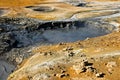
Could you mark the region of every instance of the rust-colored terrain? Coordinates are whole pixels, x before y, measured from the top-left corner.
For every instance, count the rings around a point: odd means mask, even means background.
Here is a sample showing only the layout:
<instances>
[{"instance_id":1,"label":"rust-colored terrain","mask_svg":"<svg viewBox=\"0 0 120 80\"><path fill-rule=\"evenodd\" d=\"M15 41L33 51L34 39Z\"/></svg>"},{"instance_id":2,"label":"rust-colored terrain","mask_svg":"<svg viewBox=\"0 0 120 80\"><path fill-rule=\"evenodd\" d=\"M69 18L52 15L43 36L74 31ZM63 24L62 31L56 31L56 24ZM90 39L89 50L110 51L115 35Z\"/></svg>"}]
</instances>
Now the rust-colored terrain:
<instances>
[{"instance_id":1,"label":"rust-colored terrain","mask_svg":"<svg viewBox=\"0 0 120 80\"><path fill-rule=\"evenodd\" d=\"M120 0L62 0L0 0L0 80L120 80L120 23Z\"/></svg>"}]
</instances>

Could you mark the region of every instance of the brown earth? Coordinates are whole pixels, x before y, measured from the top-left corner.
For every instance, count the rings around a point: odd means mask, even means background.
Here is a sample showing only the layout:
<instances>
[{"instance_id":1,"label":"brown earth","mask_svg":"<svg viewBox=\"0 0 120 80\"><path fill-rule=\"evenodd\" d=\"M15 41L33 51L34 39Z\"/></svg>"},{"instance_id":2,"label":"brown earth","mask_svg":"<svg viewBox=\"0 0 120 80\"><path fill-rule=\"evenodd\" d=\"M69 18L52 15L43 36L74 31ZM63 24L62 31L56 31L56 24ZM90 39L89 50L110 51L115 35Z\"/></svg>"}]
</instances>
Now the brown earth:
<instances>
[{"instance_id":1,"label":"brown earth","mask_svg":"<svg viewBox=\"0 0 120 80\"><path fill-rule=\"evenodd\" d=\"M112 33L106 35L93 38L88 38L82 41L80 41L69 43L61 43L53 45L36 47L35 47L29 51L33 55L28 58L23 60L21 64L17 66L17 70L16 70L11 74L9 76L7 80L120 80L120 37L120 33L119 29L120 25L120 16L110 17L108 16L113 14L119 13L119 8L120 4L114 1L120 1L118 0L108 0L106 1L113 1L111 2L102 2L106 0L95 0L95 1L99 1L101 2L87 4L85 7L77 7L67 3L61 2L56 1L58 0L33 0L35 1L29 0L14 0L10 1L6 0L0 0L0 10L4 13L0 14L1 17L10 17L14 18L18 17L31 18L46 21L53 20L64 20L72 18L70 17L74 17L77 19L81 19L94 18L103 16L107 16L109 17L100 20L113 24L117 26L117 30L112 32ZM43 10L39 9L42 5ZM92 1L90 0L86 0L90 2ZM39 11L34 11L34 10L38 10Z\"/></svg>"},{"instance_id":2,"label":"brown earth","mask_svg":"<svg viewBox=\"0 0 120 80\"><path fill-rule=\"evenodd\" d=\"M56 0L33 0L35 1L29 0L24 0L26 1L22 0L16 1L17 0L13 1L1 0L0 4L1 10L7 10L7 12L1 16L17 17L23 17L36 18L42 20L62 20L71 18L73 15L77 14L78 16L79 17L76 17L81 19L81 14L83 18L84 17L85 17L89 16L87 17L98 16L111 14L118 13L115 11L105 11L104 13L98 12L91 12L89 11L99 10L97 11L101 10L105 10L107 9L106 7L108 6L104 6L104 3L102 6L102 4L91 7L76 7L66 3L60 2ZM49 7L50 9L54 9L53 10L48 12L40 11L35 11L31 8L33 7L29 8L25 8L30 6L34 6L36 7L37 5L39 9L42 5L43 9L45 7ZM90 14L90 16L86 15L89 14ZM61 15L58 14L61 13ZM90 6L91 6L91 5L87 5ZM95 4L91 4L93 5Z\"/></svg>"}]
</instances>

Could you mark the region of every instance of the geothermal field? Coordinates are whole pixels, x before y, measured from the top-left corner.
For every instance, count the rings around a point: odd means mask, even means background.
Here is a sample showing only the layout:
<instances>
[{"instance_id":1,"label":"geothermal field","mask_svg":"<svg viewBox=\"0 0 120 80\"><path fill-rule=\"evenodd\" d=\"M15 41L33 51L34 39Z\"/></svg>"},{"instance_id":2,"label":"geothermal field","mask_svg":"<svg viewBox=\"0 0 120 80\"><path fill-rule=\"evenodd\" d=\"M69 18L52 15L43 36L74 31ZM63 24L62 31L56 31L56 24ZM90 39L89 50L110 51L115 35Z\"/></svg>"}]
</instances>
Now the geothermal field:
<instances>
[{"instance_id":1,"label":"geothermal field","mask_svg":"<svg viewBox=\"0 0 120 80\"><path fill-rule=\"evenodd\" d=\"M120 0L0 0L0 80L120 80Z\"/></svg>"}]
</instances>

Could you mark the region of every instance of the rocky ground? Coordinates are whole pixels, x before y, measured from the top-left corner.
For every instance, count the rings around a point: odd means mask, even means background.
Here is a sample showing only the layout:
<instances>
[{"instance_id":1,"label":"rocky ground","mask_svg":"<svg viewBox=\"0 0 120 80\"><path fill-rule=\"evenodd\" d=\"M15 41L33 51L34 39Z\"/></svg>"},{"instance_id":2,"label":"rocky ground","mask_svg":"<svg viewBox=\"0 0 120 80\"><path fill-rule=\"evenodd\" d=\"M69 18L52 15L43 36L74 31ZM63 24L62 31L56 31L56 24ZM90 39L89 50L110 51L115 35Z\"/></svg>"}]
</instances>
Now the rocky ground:
<instances>
[{"instance_id":1,"label":"rocky ground","mask_svg":"<svg viewBox=\"0 0 120 80\"><path fill-rule=\"evenodd\" d=\"M15 0L11 1L5 0L0 0L0 80L120 80L120 40L120 29L119 31L120 23L120 0L85 0L87 1L79 0L33 0L35 1L29 0Z\"/></svg>"}]
</instances>

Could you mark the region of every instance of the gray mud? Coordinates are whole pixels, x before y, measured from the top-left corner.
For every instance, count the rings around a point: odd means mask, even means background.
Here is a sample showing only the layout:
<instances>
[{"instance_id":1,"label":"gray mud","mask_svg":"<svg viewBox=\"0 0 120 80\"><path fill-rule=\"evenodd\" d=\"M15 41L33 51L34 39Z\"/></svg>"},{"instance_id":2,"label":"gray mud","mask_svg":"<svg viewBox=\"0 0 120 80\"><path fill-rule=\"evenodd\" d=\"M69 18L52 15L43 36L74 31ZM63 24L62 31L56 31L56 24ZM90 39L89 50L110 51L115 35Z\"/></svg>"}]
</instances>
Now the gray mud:
<instances>
[{"instance_id":1,"label":"gray mud","mask_svg":"<svg viewBox=\"0 0 120 80\"><path fill-rule=\"evenodd\" d=\"M52 44L63 42L72 42L80 40L85 40L83 39L90 38L105 35L115 30L116 28L116 27L107 23L104 23L101 21L88 20L82 21L76 21L60 22L62 21L54 22L36 22L28 21L27 24L24 20L19 22L19 20L17 23L17 19L12 22L8 19L7 22L7 24L4 23L7 21L2 22L0 25L0 29L1 33L0 34L2 38L1 39L1 40L4 41L0 43L6 42L11 49L11 47L16 48L18 48L27 47L31 45L42 44L47 44L45 43ZM3 39L4 37L4 40L2 40ZM8 36L5 36L6 35Z\"/></svg>"},{"instance_id":2,"label":"gray mud","mask_svg":"<svg viewBox=\"0 0 120 80\"><path fill-rule=\"evenodd\" d=\"M15 66L12 65L6 62L1 60L0 63L0 80L7 80L8 75L15 69Z\"/></svg>"},{"instance_id":3,"label":"gray mud","mask_svg":"<svg viewBox=\"0 0 120 80\"><path fill-rule=\"evenodd\" d=\"M33 19L19 18L0 18L0 55L2 55L2 59L3 59L7 60L11 62L15 65L17 65L16 59L15 58L20 56L21 54L23 60L31 55L28 51L30 49L38 45L44 45L55 44L63 42L72 42L80 40L84 40L88 38L96 37L108 34L117 29L116 28L116 27L106 22L99 20L89 20L91 19L87 20L69 21L38 21Z\"/></svg>"},{"instance_id":4,"label":"gray mud","mask_svg":"<svg viewBox=\"0 0 120 80\"><path fill-rule=\"evenodd\" d=\"M0 10L0 16L4 13L2 12L4 11Z\"/></svg>"}]
</instances>

